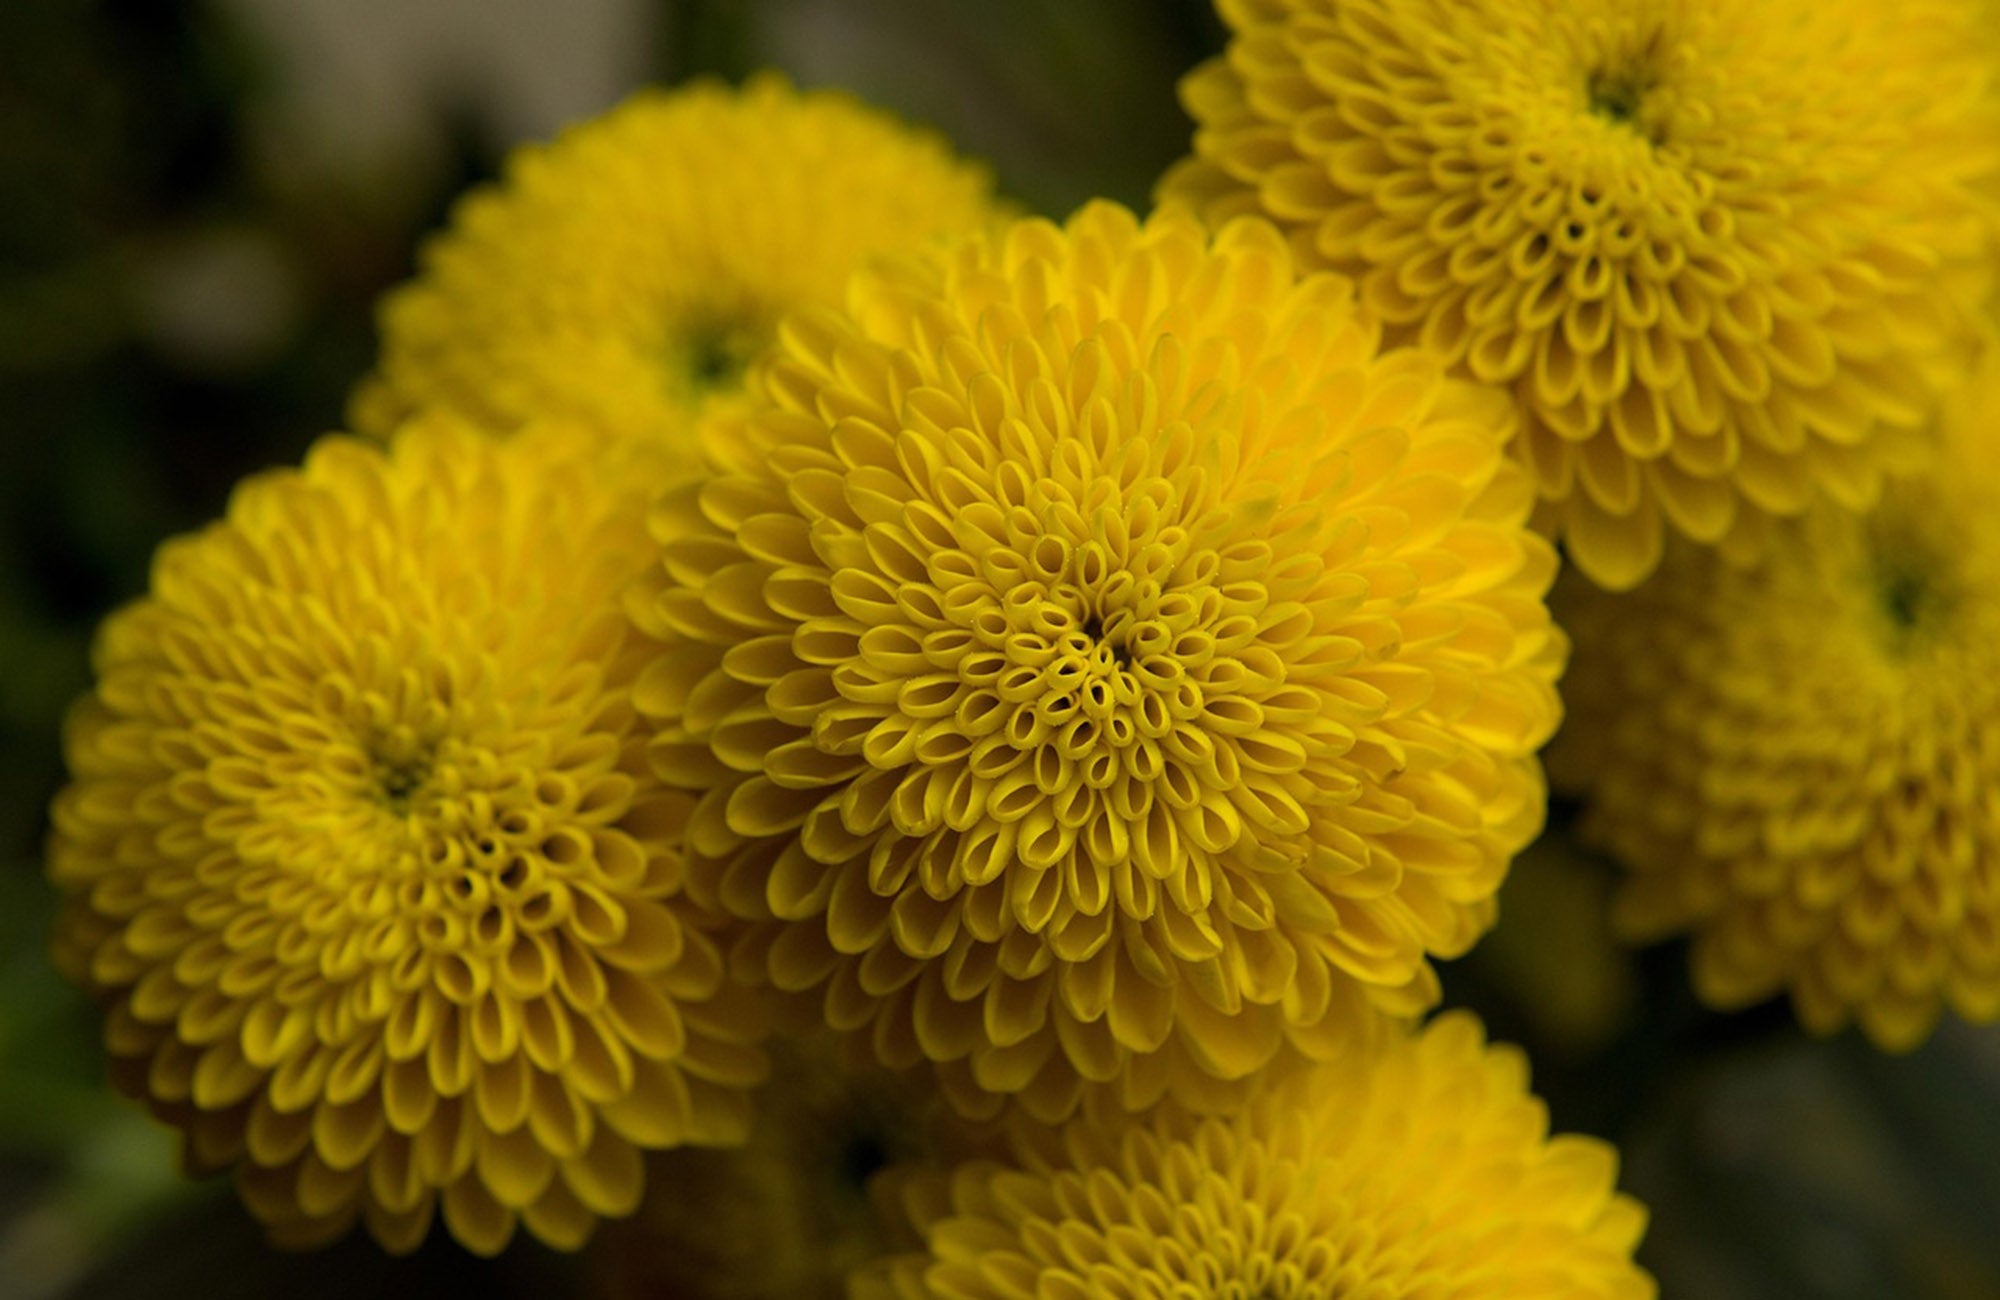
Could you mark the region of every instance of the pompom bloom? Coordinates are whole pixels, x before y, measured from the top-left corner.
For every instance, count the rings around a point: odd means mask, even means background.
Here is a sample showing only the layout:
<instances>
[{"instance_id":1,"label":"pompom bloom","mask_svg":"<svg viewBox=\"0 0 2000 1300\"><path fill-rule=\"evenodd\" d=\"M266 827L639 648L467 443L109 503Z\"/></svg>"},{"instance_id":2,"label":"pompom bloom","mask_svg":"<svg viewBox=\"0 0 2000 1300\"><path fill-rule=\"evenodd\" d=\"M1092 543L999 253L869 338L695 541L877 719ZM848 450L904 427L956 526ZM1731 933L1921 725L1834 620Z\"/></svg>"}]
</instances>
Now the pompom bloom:
<instances>
[{"instance_id":1,"label":"pompom bloom","mask_svg":"<svg viewBox=\"0 0 2000 1300\"><path fill-rule=\"evenodd\" d=\"M1566 608L1579 642L1575 669L1567 683L1574 719L1557 746L1563 782L1588 796L1585 832L1633 869L1617 918L1637 938L1692 929L1695 987L1708 1002L1734 1008L1788 989L1801 1020L1823 1034L1856 1019L1881 1047L1905 1049L1927 1037L1945 1002L1973 1021L2000 1019L2000 477L2000 371L1965 392L1946 423L1946 456L1930 476L1893 485L1872 519L1820 510L1781 534L1763 564L1746 572L1702 554L1673 554L1655 581L1616 601L1579 592Z\"/></svg>"},{"instance_id":2,"label":"pompom bloom","mask_svg":"<svg viewBox=\"0 0 2000 1300\"><path fill-rule=\"evenodd\" d=\"M1295 278L1279 234L1267 222L1238 223L1210 242L1185 214L1140 225L1124 209L1098 203L1061 228L1036 220L854 282L850 315L812 314L782 329L763 412L729 445L714 480L666 495L653 519L665 559L634 617L666 643L634 697L660 724L655 764L670 784L705 792L689 826L691 888L753 924L741 957L785 990L820 990L831 1025L868 1036L885 1064L935 1063L954 1103L975 1114L1014 1094L1046 1118L1070 1112L1085 1081L1116 1082L1135 1108L1170 1092L1197 1105L1288 1051L1329 1057L1373 1024L1372 1006L1409 1013L1436 996L1425 954L1462 952L1486 926L1508 859L1540 826L1544 790L1535 753L1559 713L1552 685L1566 648L1542 604L1554 556L1525 526L1532 488L1500 452L1509 405L1417 352L1383 355L1340 277Z\"/></svg>"},{"instance_id":3,"label":"pompom bloom","mask_svg":"<svg viewBox=\"0 0 2000 1300\"><path fill-rule=\"evenodd\" d=\"M856 1275L854 1300L1005 1300L1032 1295L1094 1300L1286 1297L1290 1300L1514 1300L1651 1300L1656 1287L1630 1258L1647 1222L1644 1207L1615 1191L1616 1152L1597 1138L1547 1135L1547 1112L1526 1089L1526 1059L1515 1049L1486 1046L1476 1018L1455 1012L1390 1047L1367 1070L1324 1066L1264 1091L1247 1109L1226 1119L1191 1119L1170 1111L1129 1127L1078 1120L1055 1136L1024 1135L1014 1165L968 1164L949 1178L911 1175L902 1198L929 1251L888 1260Z\"/></svg>"},{"instance_id":4,"label":"pompom bloom","mask_svg":"<svg viewBox=\"0 0 2000 1300\"><path fill-rule=\"evenodd\" d=\"M723 981L721 952L678 913L686 797L663 790L648 768L628 697L640 650L621 616L618 593L647 555L642 503L604 488L576 438L531 433L504 445L442 420L402 431L392 452L340 437L321 443L301 471L266 474L238 489L225 520L160 551L149 596L109 619L95 649L99 686L74 712L66 738L73 781L55 803L50 875L68 897L56 941L61 965L106 1000L115 1079L185 1134L186 1161L200 1172L237 1165L248 1206L287 1245L327 1239L362 1215L385 1246L413 1248L439 1206L454 1236L478 1252L499 1250L519 1222L556 1245L578 1244L597 1216L629 1212L641 1193L640 1147L741 1140L763 1058L749 1045L758 1009Z\"/></svg>"},{"instance_id":5,"label":"pompom bloom","mask_svg":"<svg viewBox=\"0 0 2000 1300\"><path fill-rule=\"evenodd\" d=\"M1198 124L1193 157L1164 178L1162 197L1192 201L1215 219L1258 210L1285 224L1304 263L1349 272L1393 341L1414 340L1516 396L1523 418L1514 453L1530 468L1578 566L1600 585L1626 589L1656 567L1667 525L1695 540L1754 542L1773 515L1795 515L1819 492L1853 509L1869 503L1884 465L1905 463L1937 391L1958 377L1970 334L1967 311L1990 282L2000 135L1992 91L1995 31L1982 0L1223 0L1235 36L1226 54L1189 76L1182 97Z\"/></svg>"},{"instance_id":6,"label":"pompom bloom","mask_svg":"<svg viewBox=\"0 0 2000 1300\"><path fill-rule=\"evenodd\" d=\"M797 93L782 78L766 74L737 91L716 83L641 92L613 111L512 156L502 183L476 191L458 206L451 228L426 246L420 278L388 295L381 310L382 353L377 373L358 393L353 416L362 432L382 433L409 412L441 406L502 432L540 416L568 417L615 435L665 438L691 450L690 416L716 401L741 395L743 367L767 341L781 315L802 305L837 304L847 275L864 260L994 218L988 173L953 156L945 142L835 91Z\"/></svg>"}]
</instances>

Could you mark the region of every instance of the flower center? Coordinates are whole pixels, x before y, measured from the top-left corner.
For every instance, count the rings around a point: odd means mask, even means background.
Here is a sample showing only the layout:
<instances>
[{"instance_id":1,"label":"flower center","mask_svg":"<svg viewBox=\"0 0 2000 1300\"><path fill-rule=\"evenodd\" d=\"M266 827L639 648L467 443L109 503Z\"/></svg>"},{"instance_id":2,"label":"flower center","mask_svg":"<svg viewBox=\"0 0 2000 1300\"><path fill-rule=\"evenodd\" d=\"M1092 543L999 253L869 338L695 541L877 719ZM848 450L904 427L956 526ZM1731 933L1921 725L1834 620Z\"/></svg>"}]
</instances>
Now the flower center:
<instances>
[{"instance_id":1,"label":"flower center","mask_svg":"<svg viewBox=\"0 0 2000 1300\"><path fill-rule=\"evenodd\" d=\"M1945 539L1928 535L1923 521L1908 511L1879 510L1869 531L1866 575L1872 598L1893 647L1902 650L1934 628L1948 615L1953 596L1952 567L1946 560Z\"/></svg>"},{"instance_id":2,"label":"flower center","mask_svg":"<svg viewBox=\"0 0 2000 1300\"><path fill-rule=\"evenodd\" d=\"M1886 622L1893 642L1902 645L1938 618L1945 603L1946 594L1933 566L1906 546L1881 549L1875 557L1874 590L1876 605Z\"/></svg>"},{"instance_id":3,"label":"flower center","mask_svg":"<svg viewBox=\"0 0 2000 1300\"><path fill-rule=\"evenodd\" d=\"M1130 652L1125 640L1121 638L1113 643L1106 644L1102 618L1093 611L1085 617L1079 629L1081 633L1092 641L1109 649L1114 663L1120 667L1129 669L1132 663Z\"/></svg>"},{"instance_id":4,"label":"flower center","mask_svg":"<svg viewBox=\"0 0 2000 1300\"><path fill-rule=\"evenodd\" d=\"M365 748L374 774L376 796L389 810L400 815L409 811L412 801L431 777L435 758L435 747L407 725L397 725L374 734Z\"/></svg>"},{"instance_id":5,"label":"flower center","mask_svg":"<svg viewBox=\"0 0 2000 1300\"><path fill-rule=\"evenodd\" d=\"M1901 630L1908 630L1915 625L1927 594L1921 577L1911 572L1897 572L1887 576L1882 585L1881 598L1883 608L1894 626Z\"/></svg>"},{"instance_id":6,"label":"flower center","mask_svg":"<svg viewBox=\"0 0 2000 1300\"><path fill-rule=\"evenodd\" d=\"M840 1146L837 1162L837 1175L842 1186L858 1192L863 1191L872 1176L891 1162L891 1154L886 1144L879 1135L871 1131L861 1131L853 1134Z\"/></svg>"},{"instance_id":7,"label":"flower center","mask_svg":"<svg viewBox=\"0 0 2000 1300\"><path fill-rule=\"evenodd\" d=\"M1658 120L1650 120L1646 112L1649 96L1659 84L1657 65L1661 34L1655 31L1629 49L1594 68L1586 79L1585 89L1589 111L1613 125L1629 130L1656 144L1662 142L1663 131Z\"/></svg>"},{"instance_id":8,"label":"flower center","mask_svg":"<svg viewBox=\"0 0 2000 1300\"><path fill-rule=\"evenodd\" d=\"M1632 126L1636 124L1647 87L1638 79L1629 75L1599 72L1590 79L1589 94L1591 111L1619 125Z\"/></svg>"},{"instance_id":9,"label":"flower center","mask_svg":"<svg viewBox=\"0 0 2000 1300\"><path fill-rule=\"evenodd\" d=\"M380 770L378 788L383 799L396 811L406 811L411 798L429 777L429 768L426 764L413 763L406 765L391 765Z\"/></svg>"},{"instance_id":10,"label":"flower center","mask_svg":"<svg viewBox=\"0 0 2000 1300\"><path fill-rule=\"evenodd\" d=\"M713 392L739 389L750 361L766 342L769 331L746 314L719 313L696 320L676 338L669 364L669 381L678 398L696 405Z\"/></svg>"}]
</instances>

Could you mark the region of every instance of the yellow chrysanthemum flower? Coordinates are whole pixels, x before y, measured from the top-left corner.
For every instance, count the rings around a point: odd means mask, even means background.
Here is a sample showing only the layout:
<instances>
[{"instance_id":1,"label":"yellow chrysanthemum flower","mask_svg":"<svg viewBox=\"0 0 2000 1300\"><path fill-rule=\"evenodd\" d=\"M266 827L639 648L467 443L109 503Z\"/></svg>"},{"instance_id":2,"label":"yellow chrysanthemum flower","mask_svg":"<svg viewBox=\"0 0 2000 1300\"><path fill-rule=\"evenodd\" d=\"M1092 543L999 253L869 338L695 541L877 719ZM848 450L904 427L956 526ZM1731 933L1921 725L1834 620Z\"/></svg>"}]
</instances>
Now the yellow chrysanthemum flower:
<instances>
[{"instance_id":1,"label":"yellow chrysanthemum flower","mask_svg":"<svg viewBox=\"0 0 2000 1300\"><path fill-rule=\"evenodd\" d=\"M889 1066L934 1062L955 1105L975 1115L1014 1095L1044 1118L1068 1114L1086 1082L1116 1083L1133 1108L1168 1094L1205 1106L1284 1052L1329 1057L1372 1024L1372 1007L1412 1013L1436 996L1425 954L1462 952L1486 926L1508 859L1541 825L1544 791L1535 752L1558 718L1553 682L1566 648L1543 607L1554 554L1525 528L1533 489L1500 450L1510 408L1496 393L1448 379L1428 353L1381 353L1343 278L1295 275L1276 228L1246 220L1209 239L1184 213L1140 225L1124 208L1094 203L1063 228L1038 220L969 238L945 255L856 278L849 313L797 317L784 328L765 385L774 405L717 448L717 476L664 496L653 521L665 558L634 617L666 643L634 698L660 725L655 766L671 784L703 793L688 830L692 889L752 924L742 960L785 990L821 992L829 1024L868 1037Z\"/></svg>"},{"instance_id":2,"label":"yellow chrysanthemum flower","mask_svg":"<svg viewBox=\"0 0 2000 1300\"><path fill-rule=\"evenodd\" d=\"M606 1300L649 1300L668 1295L686 1300L843 1300L848 1272L904 1243L885 1230L889 1219L876 1199L875 1176L889 1165L937 1158L947 1150L962 1156L984 1146L941 1120L935 1096L907 1076L849 1064L823 1036L774 1044L772 1080L757 1097L757 1118L747 1146L723 1150L684 1148L658 1153L650 1159L647 1197L632 1217L607 1226L591 1247L591 1260Z\"/></svg>"},{"instance_id":3,"label":"yellow chrysanthemum flower","mask_svg":"<svg viewBox=\"0 0 2000 1300\"><path fill-rule=\"evenodd\" d=\"M847 274L873 255L912 249L933 237L994 219L988 172L955 157L944 142L836 91L796 92L779 76L765 74L738 90L704 81L673 91L646 89L605 115L512 156L502 183L477 190L460 204L450 228L425 248L420 278L386 296L379 316L383 347L377 373L358 393L352 415L360 431L380 434L412 411L441 406L501 432L538 417L564 417L616 435L666 438L692 449L691 416L717 399L740 395L744 365L767 341L781 315L803 305L837 305Z\"/></svg>"},{"instance_id":4,"label":"yellow chrysanthemum flower","mask_svg":"<svg viewBox=\"0 0 2000 1300\"><path fill-rule=\"evenodd\" d=\"M1478 379L1512 390L1524 418L1513 451L1531 470L1577 565L1599 585L1628 589L1657 565L1665 530L1753 549L1772 516L1796 515L1819 493L1855 509L1872 501L1881 469L1906 465L1935 395L1959 377L1971 335L1968 311L1990 285L2000 138L1993 88L1996 42L1978 0L1220 0L1235 39L1183 84L1183 100L1198 124L1193 156L1168 173L1160 192L1217 218L1259 210L1284 224L1302 261L1350 273L1393 341L1419 341Z\"/></svg>"},{"instance_id":5,"label":"yellow chrysanthemum flower","mask_svg":"<svg viewBox=\"0 0 2000 1300\"><path fill-rule=\"evenodd\" d=\"M520 1222L549 1243L574 1247L599 1216L629 1213L641 1195L641 1148L742 1140L750 1088L762 1077L757 1005L725 980L717 943L682 912L679 837L690 803L652 776L628 693L646 653L623 619L619 592L649 557L642 496L608 489L585 436L535 431L503 444L436 417L400 431L392 451L338 436L316 446L302 471L264 474L237 490L224 521L161 548L149 596L111 617L96 644L97 689L73 713L65 741L73 781L55 802L49 873L67 897L56 943L59 964L108 1003L107 1041L117 1082L184 1133L187 1164L202 1172L236 1166L247 1205L285 1245L324 1241L362 1216L386 1247L414 1248L439 1208L454 1237L478 1252L498 1251Z\"/></svg>"},{"instance_id":6,"label":"yellow chrysanthemum flower","mask_svg":"<svg viewBox=\"0 0 2000 1300\"><path fill-rule=\"evenodd\" d=\"M1892 485L1872 518L1822 509L1779 534L1764 562L1749 570L1675 550L1655 580L1620 600L1574 591L1566 610L1579 644L1570 697L1574 722L1557 746L1563 783L1587 795L1585 832L1632 869L1616 919L1635 938L1692 930L1694 984L1706 1002L1736 1008L1786 990L1806 1027L1829 1034L1855 1018L1878 1045L1898 1051L1924 1040L1947 1002L1970 1021L2000 1020L2000 522L2000 368L1955 400L1945 424L1945 457L1929 476Z\"/></svg>"},{"instance_id":7,"label":"yellow chrysanthemum flower","mask_svg":"<svg viewBox=\"0 0 2000 1300\"><path fill-rule=\"evenodd\" d=\"M1599 1139L1549 1134L1546 1108L1527 1091L1527 1061L1517 1049L1486 1046L1477 1018L1453 1012L1389 1047L1365 1069L1323 1066L1263 1091L1247 1108L1226 1118L1193 1119L1172 1110L1130 1125L1077 1120L1055 1135L1022 1134L1011 1163L971 1163L946 1176L907 1175L901 1201L925 1240L926 1253L897 1256L856 1273L854 1300L1010 1300L1031 1295L1093 1300L1182 1297L1308 1300L1507 1300L1530 1295L1555 1300L1652 1300L1656 1285L1631 1259L1647 1220L1642 1205L1615 1191L1617 1152Z\"/></svg>"}]
</instances>

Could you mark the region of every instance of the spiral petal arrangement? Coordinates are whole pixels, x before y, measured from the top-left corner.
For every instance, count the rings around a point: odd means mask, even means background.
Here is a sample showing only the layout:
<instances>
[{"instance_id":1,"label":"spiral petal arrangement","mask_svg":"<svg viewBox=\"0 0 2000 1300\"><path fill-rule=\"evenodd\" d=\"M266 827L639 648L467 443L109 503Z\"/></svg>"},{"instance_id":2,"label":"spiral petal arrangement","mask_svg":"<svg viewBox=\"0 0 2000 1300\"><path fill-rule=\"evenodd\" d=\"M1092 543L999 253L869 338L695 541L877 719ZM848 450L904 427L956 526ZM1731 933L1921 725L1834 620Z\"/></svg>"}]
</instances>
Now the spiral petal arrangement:
<instances>
[{"instance_id":1,"label":"spiral petal arrangement","mask_svg":"<svg viewBox=\"0 0 2000 1300\"><path fill-rule=\"evenodd\" d=\"M1561 607L1579 642L1574 672L1565 685L1574 718L1554 751L1561 781L1587 798L1584 832L1631 868L1618 919L1634 938L1692 931L1694 985L1710 1004L1736 1008L1786 990L1806 1027L1828 1034L1855 1020L1880 1047L1903 1051L1925 1040L1947 1004L1970 1021L2000 1020L2000 620L2000 373L1989 373L1950 405L1942 460L1927 476L1893 485L1872 518L1820 510L1780 534L1763 563L1746 571L1699 554L1673 554L1657 578L1623 601L1573 591Z\"/></svg>"},{"instance_id":2,"label":"spiral petal arrangement","mask_svg":"<svg viewBox=\"0 0 2000 1300\"><path fill-rule=\"evenodd\" d=\"M500 433L539 417L560 417L617 436L663 438L695 459L691 420L704 408L741 397L743 372L787 311L806 305L837 305L848 273L874 255L913 249L935 236L995 219L988 173L954 156L945 142L835 91L800 92L768 73L737 91L715 82L641 93L547 145L529 146L511 156L504 179L463 199L448 230L425 247L421 275L383 300L379 368L352 405L361 432L382 433L412 411L443 407Z\"/></svg>"},{"instance_id":3,"label":"spiral petal arrangement","mask_svg":"<svg viewBox=\"0 0 2000 1300\"><path fill-rule=\"evenodd\" d=\"M1537 750L1559 715L1553 684L1567 648L1543 607L1554 555L1526 526L1533 489L1501 452L1510 406L1495 393L1449 379L1435 355L1382 351L1343 278L1295 275L1276 229L1250 220L1209 238L1183 213L1142 224L1118 206L1093 203L1062 228L1036 219L855 281L848 315L807 314L784 328L766 379L770 408L716 439L714 477L665 495L652 520L664 556L632 612L662 644L633 697L657 725L654 766L667 783L702 793L687 831L692 892L749 923L737 959L782 989L816 994L831 1026L867 1038L885 1065L933 1064L953 1104L976 1115L1011 1097L1045 1119L1070 1114L1087 1084L1109 1085L1132 1108L1171 1095L1194 1107L1223 1104L1236 1083L1283 1056L1329 1058L1369 1034L1379 1012L1412 1013L1437 995L1426 955L1462 952L1492 920L1495 887L1544 814Z\"/></svg>"},{"instance_id":4,"label":"spiral petal arrangement","mask_svg":"<svg viewBox=\"0 0 2000 1300\"><path fill-rule=\"evenodd\" d=\"M1934 399L1961 376L1972 333L1970 312L1992 283L2000 130L1993 84L1995 25L1981 0L1245 0L1221 0L1234 36L1226 53L1189 76L1182 97L1198 124L1193 155L1162 180L1162 197L1192 203L1215 220L1260 211L1285 226L1302 263L1350 273L1392 342L1418 342L1477 379L1510 390L1522 414L1513 454L1529 468L1577 566L1603 587L1629 589L1657 565L1666 532L1754 551L1770 517L1796 515L1817 495L1857 509L1874 498L1882 468L1913 465Z\"/></svg>"},{"instance_id":5,"label":"spiral petal arrangement","mask_svg":"<svg viewBox=\"0 0 2000 1300\"><path fill-rule=\"evenodd\" d=\"M1514 1049L1487 1046L1475 1017L1452 1012L1386 1050L1364 1070L1322 1067L1267 1090L1237 1115L1199 1120L1171 1111L1124 1125L1077 1120L1053 1136L1023 1133L1011 1163L968 1163L947 1176L909 1175L901 1198L926 1247L858 1272L850 1292L858 1300L1011 1300L1032 1295L1101 1300L1180 1297L1309 1300L1506 1300L1529 1295L1556 1300L1652 1300L1655 1284L1631 1259L1647 1220L1643 1206L1615 1191L1617 1153L1596 1138L1547 1135L1547 1112L1526 1089L1526 1060Z\"/></svg>"},{"instance_id":6,"label":"spiral petal arrangement","mask_svg":"<svg viewBox=\"0 0 2000 1300\"><path fill-rule=\"evenodd\" d=\"M285 1245L325 1241L361 1217L389 1249L413 1249L438 1213L463 1245L490 1254L521 1225L556 1246L577 1246L599 1216L629 1213L641 1195L641 1148L741 1141L761 1071L758 1003L726 982L718 943L684 906L677 843L690 803L652 776L629 696L646 651L620 612L619 592L648 558L642 497L610 485L585 436L535 430L503 444L441 417L401 431L391 451L339 436L317 445L302 470L265 474L239 488L223 521L161 549L149 595L111 618L96 645L97 688L73 713L66 744L73 781L55 803L49 874L67 898L56 941L60 965L104 1000L115 1081L183 1134L187 1164L199 1172L235 1166L247 1205Z\"/></svg>"}]
</instances>

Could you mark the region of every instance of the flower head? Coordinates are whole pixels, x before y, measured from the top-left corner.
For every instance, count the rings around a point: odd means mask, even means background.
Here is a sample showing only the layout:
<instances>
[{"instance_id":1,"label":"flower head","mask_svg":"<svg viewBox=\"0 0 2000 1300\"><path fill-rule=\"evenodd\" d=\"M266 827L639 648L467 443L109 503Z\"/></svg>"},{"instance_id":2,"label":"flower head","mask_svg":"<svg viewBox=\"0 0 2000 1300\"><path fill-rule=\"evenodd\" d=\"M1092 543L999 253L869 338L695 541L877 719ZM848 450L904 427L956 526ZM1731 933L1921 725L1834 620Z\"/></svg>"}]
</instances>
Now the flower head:
<instances>
[{"instance_id":1,"label":"flower head","mask_svg":"<svg viewBox=\"0 0 2000 1300\"><path fill-rule=\"evenodd\" d=\"M1707 543L1732 535L1747 551L1771 517L1796 514L1818 493L1856 509L1872 499L1882 467L1908 463L1935 395L1958 377L1972 332L1969 312L1990 282L2000 126L1995 107L1991 23L1980 0L1223 0L1235 36L1226 54L1188 77L1182 96L1198 124L1193 157L1167 174L1160 191L1217 217L1260 210L1285 225L1303 262L1351 273L1392 341L1413 340L1515 396L1523 418L1513 452L1531 471L1577 565L1599 585L1628 589L1656 565L1667 528Z\"/></svg>"},{"instance_id":2,"label":"flower head","mask_svg":"<svg viewBox=\"0 0 2000 1300\"><path fill-rule=\"evenodd\" d=\"M1547 1112L1526 1089L1526 1061L1517 1050L1486 1045L1477 1019L1454 1012L1388 1047L1365 1068L1325 1065L1269 1088L1229 1118L1191 1118L1170 1108L1140 1123L1079 1119L1051 1136L1023 1132L1011 1163L969 1163L946 1177L907 1175L901 1200L925 1241L925 1252L892 1258L856 1273L854 1300L994 1300L1031 1294L1093 1300L1198 1296L1230 1300L1335 1300L1379 1296L1410 1300L1497 1300L1532 1294L1556 1300L1652 1300L1654 1283L1630 1258L1647 1222L1644 1207L1615 1191L1616 1152L1597 1138L1547 1135Z\"/></svg>"},{"instance_id":3,"label":"flower head","mask_svg":"<svg viewBox=\"0 0 2000 1300\"><path fill-rule=\"evenodd\" d=\"M118 1083L183 1132L188 1163L199 1171L237 1166L244 1199L282 1243L323 1241L362 1216L385 1246L412 1249L439 1208L454 1237L482 1253L500 1249L519 1223L559 1246L578 1243L598 1216L629 1212L640 1196L640 1148L742 1140L749 1089L761 1076L756 1006L723 980L721 952L683 910L677 838L689 805L651 775L628 696L643 653L623 621L618 593L647 555L641 499L605 488L580 436L533 431L503 445L449 419L403 429L391 451L337 436L319 444L301 471L266 474L239 488L224 520L159 552L150 595L109 619L96 646L97 688L75 710L65 739L73 781L55 803L49 873L67 897L57 939L59 963L108 1005L107 1041Z\"/></svg>"},{"instance_id":4,"label":"flower head","mask_svg":"<svg viewBox=\"0 0 2000 1300\"><path fill-rule=\"evenodd\" d=\"M1011 1094L1045 1117L1069 1113L1085 1082L1114 1083L1135 1108L1169 1092L1201 1105L1285 1052L1326 1058L1366 1032L1376 1008L1413 1012L1436 995L1425 954L1462 952L1485 927L1508 859L1539 827L1544 793L1535 752L1558 716L1552 683L1566 648L1542 606L1553 552L1525 529L1530 485L1499 451L1509 406L1420 352L1383 353L1338 276L1296 278L1275 228L1246 220L1209 239L1185 214L1141 224L1122 208L1096 203L1061 227L1034 220L854 282L848 315L806 315L784 328L766 383L772 406L717 449L718 475L664 497L653 518L664 560L633 614L665 644L634 698L659 724L655 766L671 784L703 792L689 828L691 888L751 923L742 957L783 989L817 992L834 1027L866 1036L887 1065L934 1064L955 1104L974 1113Z\"/></svg>"},{"instance_id":5,"label":"flower head","mask_svg":"<svg viewBox=\"0 0 2000 1300\"><path fill-rule=\"evenodd\" d=\"M512 157L503 180L464 199L449 229L426 247L420 278L388 295L381 310L382 354L378 370L357 397L353 414L362 432L381 433L411 411L443 406L500 432L540 416L566 417L616 435L662 437L692 449L691 415L740 394L746 363L765 345L781 315L802 305L837 305L846 275L866 259L992 219L994 212L986 170L955 158L941 138L911 129L839 92L796 92L780 77L765 74L738 91L708 81L671 91L647 90L547 145L528 146Z\"/></svg>"},{"instance_id":6,"label":"flower head","mask_svg":"<svg viewBox=\"0 0 2000 1300\"><path fill-rule=\"evenodd\" d=\"M1945 423L1944 456L1929 475L1891 486L1872 518L1821 509L1778 535L1763 562L1747 571L1701 554L1673 553L1655 580L1617 602L1576 591L1564 607L1579 648L1566 688L1574 721L1556 748L1564 783L1587 796L1585 832L1631 868L1617 919L1636 938L1692 931L1694 984L1709 1003L1735 1008L1787 989L1806 1027L1829 1034L1855 1018L1879 1046L1901 1050L1924 1040L1946 1003L1972 1021L2000 1020L2000 663L2000 371L1989 373L1953 403Z\"/></svg>"}]
</instances>

